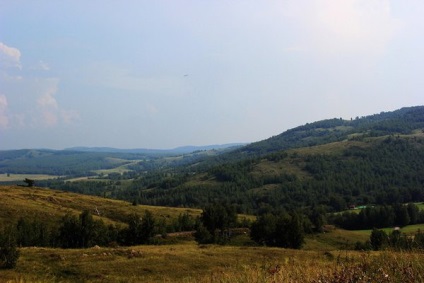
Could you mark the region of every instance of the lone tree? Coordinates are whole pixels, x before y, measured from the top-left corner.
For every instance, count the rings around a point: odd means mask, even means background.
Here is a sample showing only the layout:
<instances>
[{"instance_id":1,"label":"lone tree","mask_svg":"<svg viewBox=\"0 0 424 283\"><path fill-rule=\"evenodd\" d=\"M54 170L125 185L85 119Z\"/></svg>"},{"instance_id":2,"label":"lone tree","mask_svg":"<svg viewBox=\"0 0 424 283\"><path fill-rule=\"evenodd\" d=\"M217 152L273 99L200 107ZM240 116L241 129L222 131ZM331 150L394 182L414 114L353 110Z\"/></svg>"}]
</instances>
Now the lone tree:
<instances>
[{"instance_id":1,"label":"lone tree","mask_svg":"<svg viewBox=\"0 0 424 283\"><path fill-rule=\"evenodd\" d=\"M35 183L35 181L31 179L25 178L23 182L27 184L27 187L33 187Z\"/></svg>"}]
</instances>

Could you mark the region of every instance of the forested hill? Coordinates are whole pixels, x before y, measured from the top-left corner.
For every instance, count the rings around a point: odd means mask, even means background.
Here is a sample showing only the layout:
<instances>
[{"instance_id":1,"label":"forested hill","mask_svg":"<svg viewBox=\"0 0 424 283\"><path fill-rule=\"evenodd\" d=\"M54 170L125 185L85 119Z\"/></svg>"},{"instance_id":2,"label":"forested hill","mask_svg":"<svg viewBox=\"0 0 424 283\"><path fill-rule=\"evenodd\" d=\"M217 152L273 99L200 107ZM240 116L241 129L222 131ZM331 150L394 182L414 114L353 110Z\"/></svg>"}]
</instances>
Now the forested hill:
<instances>
[{"instance_id":1,"label":"forested hill","mask_svg":"<svg viewBox=\"0 0 424 283\"><path fill-rule=\"evenodd\" d=\"M424 201L424 107L420 106L348 120L333 119L316 122L292 129L270 139L255 143L229 153L215 157L219 162L204 162L205 166L184 167L185 171L176 170L164 177L160 174L152 175L134 182L132 187L124 192L118 192L117 197L137 198L138 202L146 204L201 207L208 203L216 201L226 201L236 205L240 212L252 213L272 208L283 208L292 209L304 207L322 207L328 211L340 211L346 209L351 205L388 204Z\"/></svg>"},{"instance_id":2,"label":"forested hill","mask_svg":"<svg viewBox=\"0 0 424 283\"><path fill-rule=\"evenodd\" d=\"M324 144L332 142L345 140L359 135L362 137L366 136L373 137L395 134L408 134L417 129L424 129L424 106L417 106L404 108L391 112L382 112L378 114L362 117L357 117L351 120L345 120L337 118L319 121L311 123L288 130L283 133L265 140L253 143L239 149L231 153L233 158L239 155L247 157L250 156L258 156L282 150L305 147Z\"/></svg>"},{"instance_id":3,"label":"forested hill","mask_svg":"<svg viewBox=\"0 0 424 283\"><path fill-rule=\"evenodd\" d=\"M52 180L38 181L37 185L83 193L122 199L141 204L200 208L212 202L227 202L236 206L239 213L255 213L272 209L292 209L320 207L326 211L339 211L347 209L351 205L380 205L424 201L424 105L349 120L333 119L314 122L287 131L277 136L223 154L203 152L165 158L140 156L105 155L105 153L85 153L76 158L75 152L63 152L60 160L54 153L37 151L0 153L0 169L7 173L29 173L10 169L35 168L35 160L40 159L50 166L45 170L70 169L75 160L75 169L82 156L91 178L68 181L67 176ZM8 155L20 153L25 157L14 157ZM65 157L68 165L59 167Z\"/></svg>"}]
</instances>

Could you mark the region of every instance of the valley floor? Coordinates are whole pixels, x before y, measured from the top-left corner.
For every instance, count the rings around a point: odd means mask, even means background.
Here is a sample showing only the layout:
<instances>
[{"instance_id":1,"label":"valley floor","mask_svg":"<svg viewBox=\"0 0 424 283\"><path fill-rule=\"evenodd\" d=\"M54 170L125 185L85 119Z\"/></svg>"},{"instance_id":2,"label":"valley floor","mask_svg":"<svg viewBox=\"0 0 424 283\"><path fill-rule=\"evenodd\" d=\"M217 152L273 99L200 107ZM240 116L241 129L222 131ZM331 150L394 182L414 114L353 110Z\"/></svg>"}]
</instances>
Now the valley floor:
<instances>
[{"instance_id":1,"label":"valley floor","mask_svg":"<svg viewBox=\"0 0 424 283\"><path fill-rule=\"evenodd\" d=\"M15 270L0 270L0 281L13 283L38 282L424 282L424 253L386 252L322 251L295 250L259 247L236 247L208 245L204 246L191 242L172 245L107 248L75 249L71 250L43 248L21 248L21 255Z\"/></svg>"}]
</instances>

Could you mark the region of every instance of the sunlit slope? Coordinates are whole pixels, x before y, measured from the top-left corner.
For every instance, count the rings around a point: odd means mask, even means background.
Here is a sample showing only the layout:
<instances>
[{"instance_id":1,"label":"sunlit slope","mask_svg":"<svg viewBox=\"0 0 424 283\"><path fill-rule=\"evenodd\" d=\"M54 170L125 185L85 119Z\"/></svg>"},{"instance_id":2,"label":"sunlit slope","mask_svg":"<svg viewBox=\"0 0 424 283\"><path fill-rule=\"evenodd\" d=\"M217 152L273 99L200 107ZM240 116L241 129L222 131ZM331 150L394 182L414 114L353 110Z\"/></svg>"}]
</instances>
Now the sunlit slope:
<instances>
[{"instance_id":1,"label":"sunlit slope","mask_svg":"<svg viewBox=\"0 0 424 283\"><path fill-rule=\"evenodd\" d=\"M101 219L106 223L123 223L128 215L134 213L143 214L145 210L150 210L156 217L163 217L171 219L176 218L179 214L187 212L192 215L199 215L202 210L193 209L147 206L142 205L134 206L128 202L61 191L32 187L32 188L16 186L0 186L0 225L11 223L15 223L20 217L33 219L34 218L48 222L56 222L67 213L78 214L85 210L89 210L92 214Z\"/></svg>"}]
</instances>

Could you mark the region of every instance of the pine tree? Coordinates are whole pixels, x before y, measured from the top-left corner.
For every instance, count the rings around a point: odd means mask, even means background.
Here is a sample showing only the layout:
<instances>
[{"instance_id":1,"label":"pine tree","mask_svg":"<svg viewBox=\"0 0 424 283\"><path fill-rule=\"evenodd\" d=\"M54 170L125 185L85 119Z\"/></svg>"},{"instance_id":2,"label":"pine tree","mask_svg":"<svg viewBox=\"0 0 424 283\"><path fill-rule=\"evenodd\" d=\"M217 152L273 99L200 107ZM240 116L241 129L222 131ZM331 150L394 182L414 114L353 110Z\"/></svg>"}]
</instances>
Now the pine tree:
<instances>
[{"instance_id":1,"label":"pine tree","mask_svg":"<svg viewBox=\"0 0 424 283\"><path fill-rule=\"evenodd\" d=\"M13 229L8 229L1 235L0 236L0 268L11 269L15 267L20 256L20 253L16 246L16 236L12 230Z\"/></svg>"}]
</instances>

